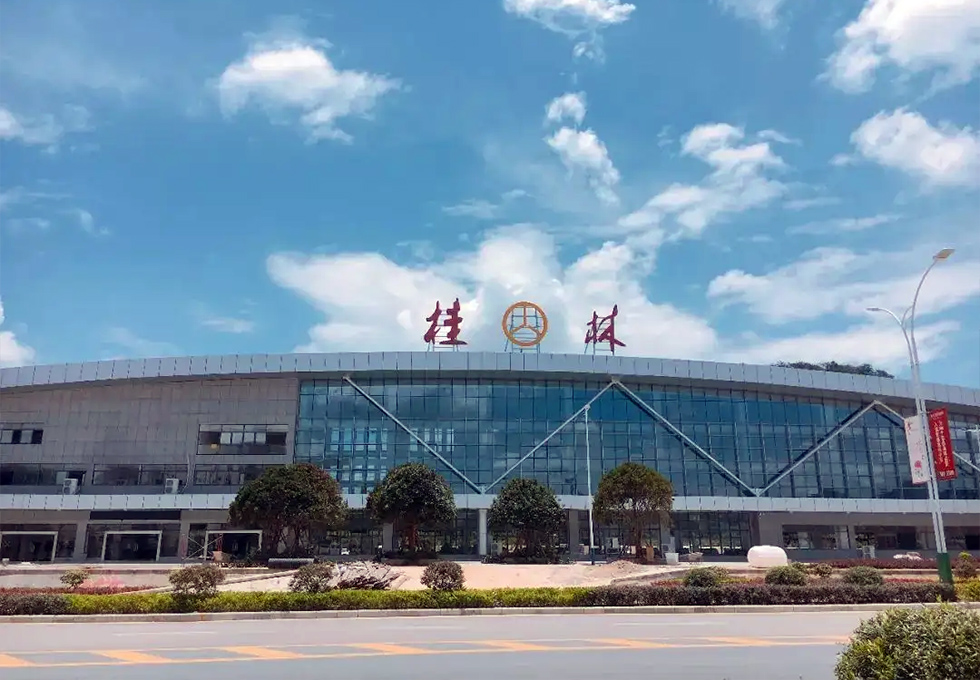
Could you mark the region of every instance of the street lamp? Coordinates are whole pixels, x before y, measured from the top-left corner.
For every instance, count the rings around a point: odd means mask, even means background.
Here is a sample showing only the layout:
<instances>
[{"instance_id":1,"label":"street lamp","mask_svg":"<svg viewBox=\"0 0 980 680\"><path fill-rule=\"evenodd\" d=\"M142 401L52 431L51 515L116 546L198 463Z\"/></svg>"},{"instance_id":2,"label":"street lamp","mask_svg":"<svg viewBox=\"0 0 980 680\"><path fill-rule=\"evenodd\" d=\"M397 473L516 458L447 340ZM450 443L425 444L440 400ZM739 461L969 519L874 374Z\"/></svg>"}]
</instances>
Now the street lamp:
<instances>
[{"instance_id":1,"label":"street lamp","mask_svg":"<svg viewBox=\"0 0 980 680\"><path fill-rule=\"evenodd\" d=\"M900 317L890 310L879 307L869 307L867 311L886 313L894 319L901 329L908 349L916 414L919 421L919 433L923 441L928 460L929 481L927 486L932 510L932 518L936 542L938 571L942 581L953 584L950 559L947 549L933 455L924 400L922 396L922 387L920 373L920 366L914 332L917 301L924 282L931 270L939 263L949 258L955 250L949 248L944 248L934 255L932 262L923 274L916 289L912 304Z\"/></svg>"}]
</instances>

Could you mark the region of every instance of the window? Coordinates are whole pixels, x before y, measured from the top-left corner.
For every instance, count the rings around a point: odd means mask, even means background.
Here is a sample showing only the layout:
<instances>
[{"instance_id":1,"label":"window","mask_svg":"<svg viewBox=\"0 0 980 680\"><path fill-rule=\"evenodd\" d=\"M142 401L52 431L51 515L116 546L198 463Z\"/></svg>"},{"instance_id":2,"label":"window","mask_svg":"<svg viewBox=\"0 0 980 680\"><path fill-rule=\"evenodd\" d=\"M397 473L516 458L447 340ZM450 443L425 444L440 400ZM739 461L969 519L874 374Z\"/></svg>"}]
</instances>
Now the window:
<instances>
[{"instance_id":1,"label":"window","mask_svg":"<svg viewBox=\"0 0 980 680\"><path fill-rule=\"evenodd\" d=\"M264 455L285 455L288 427L277 425L202 425L199 432L198 455L226 455L241 456Z\"/></svg>"},{"instance_id":2,"label":"window","mask_svg":"<svg viewBox=\"0 0 980 680\"><path fill-rule=\"evenodd\" d=\"M26 444L37 445L42 443L43 439L43 430L39 428L24 426L14 426L0 429L0 444Z\"/></svg>"}]
</instances>

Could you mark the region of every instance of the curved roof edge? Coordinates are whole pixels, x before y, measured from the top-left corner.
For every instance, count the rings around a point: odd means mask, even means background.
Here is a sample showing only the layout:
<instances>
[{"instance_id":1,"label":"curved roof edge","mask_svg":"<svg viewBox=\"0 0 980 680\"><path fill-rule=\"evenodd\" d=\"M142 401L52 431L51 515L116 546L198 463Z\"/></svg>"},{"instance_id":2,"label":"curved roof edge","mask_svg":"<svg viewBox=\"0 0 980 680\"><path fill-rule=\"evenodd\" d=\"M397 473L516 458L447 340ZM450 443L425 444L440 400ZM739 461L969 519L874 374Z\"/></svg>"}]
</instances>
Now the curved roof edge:
<instances>
[{"instance_id":1,"label":"curved roof edge","mask_svg":"<svg viewBox=\"0 0 980 680\"><path fill-rule=\"evenodd\" d=\"M772 386L912 399L912 385L910 381L759 365L600 355L464 352L366 352L360 353L218 355L102 361L51 365L37 365L0 369L0 388L40 386L133 379L259 375L290 373L350 373L412 371L417 372L470 371L486 373L523 372L563 375L609 375L625 377L685 379L745 385ZM924 384L924 398L932 402L980 407L980 390L951 385Z\"/></svg>"}]
</instances>

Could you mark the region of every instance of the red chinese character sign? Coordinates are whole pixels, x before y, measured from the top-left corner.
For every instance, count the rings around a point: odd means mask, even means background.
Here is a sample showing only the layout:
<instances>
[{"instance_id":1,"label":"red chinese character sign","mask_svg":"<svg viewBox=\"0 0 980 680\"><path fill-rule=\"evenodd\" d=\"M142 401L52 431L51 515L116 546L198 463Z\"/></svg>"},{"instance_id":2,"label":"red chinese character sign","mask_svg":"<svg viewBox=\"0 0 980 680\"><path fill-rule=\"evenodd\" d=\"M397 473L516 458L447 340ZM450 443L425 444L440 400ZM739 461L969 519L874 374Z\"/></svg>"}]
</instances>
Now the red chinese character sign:
<instances>
[{"instance_id":1,"label":"red chinese character sign","mask_svg":"<svg viewBox=\"0 0 980 680\"><path fill-rule=\"evenodd\" d=\"M440 346L449 346L455 349L459 346L468 344L464 341L459 339L463 318L460 314L461 305L458 297L451 306L443 311L437 301L433 312L425 319L430 325L423 338L430 349Z\"/></svg>"},{"instance_id":2,"label":"red chinese character sign","mask_svg":"<svg viewBox=\"0 0 980 680\"><path fill-rule=\"evenodd\" d=\"M928 412L929 427L936 477L936 481L948 481L955 480L957 476L947 409L942 408L933 410Z\"/></svg>"},{"instance_id":3,"label":"red chinese character sign","mask_svg":"<svg viewBox=\"0 0 980 680\"><path fill-rule=\"evenodd\" d=\"M608 343L608 349L610 353L615 354L617 347L625 347L625 344L616 337L615 326L615 320L618 314L618 305L614 305L611 313L607 316L603 317L599 317L598 313L594 310L592 319L587 325L587 332L585 338L586 350L591 345L594 353L597 345Z\"/></svg>"}]
</instances>

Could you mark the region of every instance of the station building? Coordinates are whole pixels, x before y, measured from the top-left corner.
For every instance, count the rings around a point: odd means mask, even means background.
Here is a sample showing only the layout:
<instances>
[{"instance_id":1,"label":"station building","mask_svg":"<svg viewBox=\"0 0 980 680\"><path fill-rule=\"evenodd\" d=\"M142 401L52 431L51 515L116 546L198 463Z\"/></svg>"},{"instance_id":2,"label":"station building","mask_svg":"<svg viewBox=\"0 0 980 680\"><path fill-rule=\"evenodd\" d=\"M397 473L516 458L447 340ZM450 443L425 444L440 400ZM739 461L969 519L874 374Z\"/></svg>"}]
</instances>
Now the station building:
<instances>
[{"instance_id":1,"label":"station building","mask_svg":"<svg viewBox=\"0 0 980 680\"><path fill-rule=\"evenodd\" d=\"M363 512L366 496L392 466L415 460L437 469L453 487L459 512L455 526L430 531L425 537L436 551L454 555L483 555L495 548L486 528L486 512L502 484L512 477L532 477L551 487L566 510L563 548L578 554L589 542L586 508L602 473L628 460L645 463L671 479L675 494L672 521L651 529L650 543L721 558L742 555L754 544L779 544L806 557L851 556L871 546L879 556L914 550L927 555L935 546L926 487L912 485L903 419L914 412L911 384L902 380L764 366L612 356L428 351L417 352L206 356L23 367L0 369L0 556L14 561L174 560L204 555L216 546L239 556L256 549L261 536L228 526L227 509L239 487L270 466L306 461L322 467L337 479L353 511L347 529L322 538L322 554L372 554L379 545L393 547L392 527L375 526ZM928 383L924 388L927 406L948 408L958 477L939 486L949 551L980 549L980 390ZM617 527L598 526L595 539L600 551L615 552L624 538Z\"/></svg>"}]
</instances>

